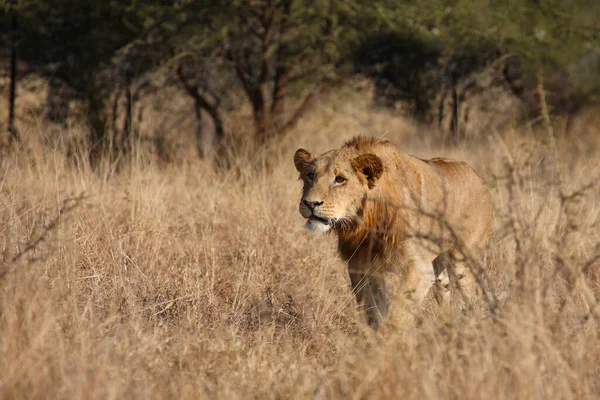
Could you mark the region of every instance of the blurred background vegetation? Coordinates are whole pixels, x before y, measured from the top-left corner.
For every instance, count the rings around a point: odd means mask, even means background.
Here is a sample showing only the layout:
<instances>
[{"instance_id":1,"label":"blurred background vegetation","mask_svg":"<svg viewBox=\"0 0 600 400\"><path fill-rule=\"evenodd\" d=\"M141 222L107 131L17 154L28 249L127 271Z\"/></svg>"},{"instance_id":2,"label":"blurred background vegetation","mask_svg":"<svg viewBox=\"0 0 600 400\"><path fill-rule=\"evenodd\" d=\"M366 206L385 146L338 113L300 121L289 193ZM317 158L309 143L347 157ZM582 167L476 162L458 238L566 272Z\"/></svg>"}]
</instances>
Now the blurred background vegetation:
<instances>
[{"instance_id":1,"label":"blurred background vegetation","mask_svg":"<svg viewBox=\"0 0 600 400\"><path fill-rule=\"evenodd\" d=\"M234 144L227 140L229 118L238 111L249 114L247 132L257 144L288 134L321 98L334 89L362 82L373 97L374 106L389 108L445 133L451 141L502 130L520 122L536 120L550 127L556 117L567 121L585 107L596 102L600 87L600 2L593 0L374 0L121 0L6 0L0 9L1 71L0 89L6 101L1 112L7 122L1 127L8 141L19 141L21 128L13 110L19 109L21 82L44 82L36 92L45 94L38 115L48 124L64 127L77 123L86 128L81 135L92 161L102 154L126 154L131 148L145 120L156 128L153 140L159 150L163 131L179 131L178 125L166 126L148 112L148 97L162 100L153 107L168 114L168 104L178 98L187 98L182 114L193 121L192 140L201 158Z\"/></svg>"}]
</instances>

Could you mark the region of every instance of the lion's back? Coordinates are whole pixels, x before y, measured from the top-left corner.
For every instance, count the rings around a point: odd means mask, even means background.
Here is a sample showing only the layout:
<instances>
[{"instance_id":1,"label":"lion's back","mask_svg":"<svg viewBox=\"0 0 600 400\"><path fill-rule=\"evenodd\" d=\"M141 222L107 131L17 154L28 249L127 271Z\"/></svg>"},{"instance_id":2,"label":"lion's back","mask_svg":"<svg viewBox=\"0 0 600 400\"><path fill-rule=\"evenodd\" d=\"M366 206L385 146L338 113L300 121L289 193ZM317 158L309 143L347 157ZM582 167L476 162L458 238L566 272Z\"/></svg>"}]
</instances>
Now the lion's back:
<instances>
[{"instance_id":1,"label":"lion's back","mask_svg":"<svg viewBox=\"0 0 600 400\"><path fill-rule=\"evenodd\" d=\"M467 245L479 247L484 244L490 231L493 219L493 206L490 192L483 178L466 162L447 158L435 158L425 161L439 174L443 177L442 191L447 191L453 201L449 213L449 218L456 226Z\"/></svg>"}]
</instances>

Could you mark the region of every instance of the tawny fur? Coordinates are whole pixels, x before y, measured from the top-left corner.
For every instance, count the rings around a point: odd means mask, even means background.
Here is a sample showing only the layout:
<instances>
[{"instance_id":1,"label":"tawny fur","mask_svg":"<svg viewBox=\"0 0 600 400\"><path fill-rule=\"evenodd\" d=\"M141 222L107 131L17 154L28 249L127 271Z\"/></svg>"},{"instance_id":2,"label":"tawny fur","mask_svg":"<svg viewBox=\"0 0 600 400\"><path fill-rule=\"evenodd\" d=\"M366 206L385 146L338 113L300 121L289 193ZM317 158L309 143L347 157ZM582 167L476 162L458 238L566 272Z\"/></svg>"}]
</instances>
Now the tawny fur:
<instances>
[{"instance_id":1,"label":"tawny fur","mask_svg":"<svg viewBox=\"0 0 600 400\"><path fill-rule=\"evenodd\" d=\"M343 259L348 261L350 277L359 303L372 326L378 326L381 318L387 311L388 301L383 273L398 272L404 276L400 297L404 296L414 302L420 302L437 279L432 263L439 255L448 254L457 261L463 260L465 252L476 252L485 244L493 219L490 194L484 182L467 163L443 158L424 160L407 154L390 141L356 137L340 148L315 158L302 148L295 153L295 164L305 184L299 210L306 217L313 216L332 221L330 227L308 219L307 226L323 231L330 229L337 233L339 251ZM472 290L472 283L465 279L466 290ZM466 276L469 272L462 268L457 275ZM336 181L337 175L346 180L342 184ZM311 211L306 204L317 204Z\"/></svg>"}]
</instances>

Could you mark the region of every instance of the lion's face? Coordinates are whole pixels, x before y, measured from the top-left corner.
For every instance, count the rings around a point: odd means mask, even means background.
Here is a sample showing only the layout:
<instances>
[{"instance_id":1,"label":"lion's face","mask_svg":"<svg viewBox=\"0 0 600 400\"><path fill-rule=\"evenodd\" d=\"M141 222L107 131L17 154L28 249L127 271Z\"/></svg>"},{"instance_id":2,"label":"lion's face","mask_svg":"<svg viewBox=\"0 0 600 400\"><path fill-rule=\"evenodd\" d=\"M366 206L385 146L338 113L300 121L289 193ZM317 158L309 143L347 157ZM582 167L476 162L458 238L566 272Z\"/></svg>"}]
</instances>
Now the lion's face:
<instances>
[{"instance_id":1,"label":"lion's face","mask_svg":"<svg viewBox=\"0 0 600 400\"><path fill-rule=\"evenodd\" d=\"M319 157L315 158L304 149L299 149L294 156L295 165L304 183L303 192L299 205L299 210L302 216L307 219L305 227L314 232L324 233L334 228L349 226L355 224L369 190L372 190L383 171L383 166L380 158L373 154L366 154L358 155L346 149L326 153Z\"/></svg>"}]
</instances>

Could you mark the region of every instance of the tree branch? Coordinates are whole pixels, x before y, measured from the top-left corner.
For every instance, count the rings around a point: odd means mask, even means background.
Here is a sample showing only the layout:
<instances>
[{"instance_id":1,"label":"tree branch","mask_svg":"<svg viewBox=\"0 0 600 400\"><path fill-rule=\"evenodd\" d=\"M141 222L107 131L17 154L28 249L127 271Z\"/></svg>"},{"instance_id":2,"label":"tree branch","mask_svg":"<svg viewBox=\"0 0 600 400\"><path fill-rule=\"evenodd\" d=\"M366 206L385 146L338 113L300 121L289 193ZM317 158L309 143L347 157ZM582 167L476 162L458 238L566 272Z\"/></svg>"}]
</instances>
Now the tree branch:
<instances>
[{"instance_id":1,"label":"tree branch","mask_svg":"<svg viewBox=\"0 0 600 400\"><path fill-rule=\"evenodd\" d=\"M314 103L317 98L322 95L328 91L333 87L340 84L342 80L337 80L335 81L324 81L312 91L308 94L296 109L290 118L280 129L280 133L283 135L287 134L290 131L295 127L300 119L310 108Z\"/></svg>"}]
</instances>

